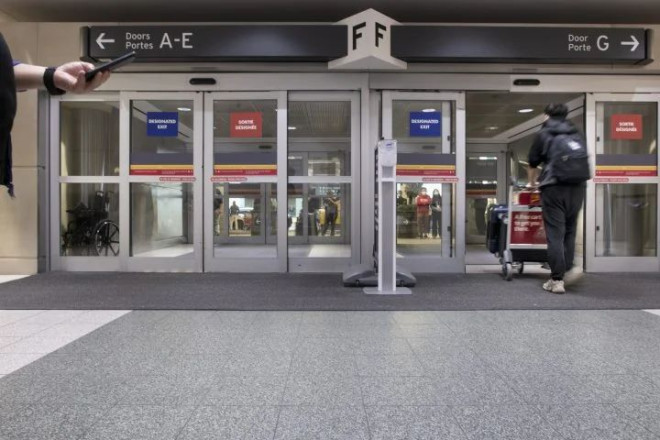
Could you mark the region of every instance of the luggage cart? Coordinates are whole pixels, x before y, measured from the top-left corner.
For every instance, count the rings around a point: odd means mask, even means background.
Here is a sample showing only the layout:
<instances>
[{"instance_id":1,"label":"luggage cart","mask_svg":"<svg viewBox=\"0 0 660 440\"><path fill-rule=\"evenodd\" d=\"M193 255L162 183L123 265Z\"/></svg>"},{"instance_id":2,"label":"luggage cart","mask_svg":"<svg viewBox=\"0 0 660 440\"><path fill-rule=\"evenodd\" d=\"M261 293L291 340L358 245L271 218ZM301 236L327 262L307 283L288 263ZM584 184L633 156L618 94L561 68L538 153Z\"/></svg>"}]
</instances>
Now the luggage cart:
<instances>
[{"instance_id":1,"label":"luggage cart","mask_svg":"<svg viewBox=\"0 0 660 440\"><path fill-rule=\"evenodd\" d=\"M507 282L513 278L514 269L519 274L523 274L525 262L547 263L547 245L541 207L540 192L523 186L512 184L510 188L509 197L508 212L501 223L500 241L502 250L499 254L499 261L502 267L502 273Z\"/></svg>"}]
</instances>

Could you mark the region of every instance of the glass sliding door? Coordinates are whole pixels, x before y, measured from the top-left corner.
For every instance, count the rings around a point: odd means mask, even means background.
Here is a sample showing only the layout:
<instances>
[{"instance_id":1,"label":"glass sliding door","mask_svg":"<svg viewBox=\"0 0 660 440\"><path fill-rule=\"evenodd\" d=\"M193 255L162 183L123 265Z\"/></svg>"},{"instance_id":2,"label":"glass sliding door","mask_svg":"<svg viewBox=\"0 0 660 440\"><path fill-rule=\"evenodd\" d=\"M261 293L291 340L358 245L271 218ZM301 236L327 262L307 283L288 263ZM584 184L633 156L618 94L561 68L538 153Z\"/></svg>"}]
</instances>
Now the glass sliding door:
<instances>
[{"instance_id":1,"label":"glass sliding door","mask_svg":"<svg viewBox=\"0 0 660 440\"><path fill-rule=\"evenodd\" d=\"M286 203L285 169L286 157L286 94L282 92L267 92L263 93L206 93L205 112L205 171L204 176L205 200L205 271L268 272L286 271L286 211L280 204Z\"/></svg>"},{"instance_id":2,"label":"glass sliding door","mask_svg":"<svg viewBox=\"0 0 660 440\"><path fill-rule=\"evenodd\" d=\"M287 188L286 207L289 271L340 271L346 268L359 257L359 217L356 205L358 187L354 180L359 174L359 145L360 139L359 94L350 92L329 92L307 93L289 93L287 132L288 149L287 156Z\"/></svg>"},{"instance_id":3,"label":"glass sliding door","mask_svg":"<svg viewBox=\"0 0 660 440\"><path fill-rule=\"evenodd\" d=\"M412 272L464 272L465 236L465 179L465 144L464 129L465 125L464 94L383 92L382 124L384 137L398 140L398 146L396 219L397 229L397 252L399 263Z\"/></svg>"},{"instance_id":4,"label":"glass sliding door","mask_svg":"<svg viewBox=\"0 0 660 440\"><path fill-rule=\"evenodd\" d=\"M587 269L591 271L647 271L660 270L658 223L659 210L658 187L660 180L658 176L658 136L660 99L657 95L645 94L630 95L596 94L588 98L588 142L593 148L592 155L594 159L594 177L587 189L587 231L591 231L587 239Z\"/></svg>"},{"instance_id":5,"label":"glass sliding door","mask_svg":"<svg viewBox=\"0 0 660 440\"><path fill-rule=\"evenodd\" d=\"M66 96L51 99L51 131L50 160L51 178L49 198L51 202L50 247L51 266L53 270L120 270L121 258L125 243L120 242L120 227L125 227L120 218L120 178L120 102L118 94L106 95L99 94L92 96Z\"/></svg>"},{"instance_id":6,"label":"glass sliding door","mask_svg":"<svg viewBox=\"0 0 660 440\"><path fill-rule=\"evenodd\" d=\"M182 271L202 271L201 195L202 135L202 97L198 94L184 93L122 94L126 130L125 141L128 150L124 162L128 176L125 186L128 197L123 198L128 228L121 231L128 244L129 267L133 270L159 271L163 270Z\"/></svg>"}]
</instances>

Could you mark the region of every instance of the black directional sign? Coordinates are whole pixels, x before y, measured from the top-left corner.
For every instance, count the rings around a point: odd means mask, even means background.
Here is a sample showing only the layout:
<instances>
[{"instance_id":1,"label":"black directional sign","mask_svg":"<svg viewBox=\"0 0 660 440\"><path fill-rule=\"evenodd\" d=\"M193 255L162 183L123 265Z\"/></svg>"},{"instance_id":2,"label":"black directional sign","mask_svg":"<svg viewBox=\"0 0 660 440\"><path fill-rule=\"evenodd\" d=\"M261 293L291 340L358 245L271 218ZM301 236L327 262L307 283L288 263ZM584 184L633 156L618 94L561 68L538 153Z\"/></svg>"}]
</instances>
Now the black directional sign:
<instances>
[{"instance_id":1,"label":"black directional sign","mask_svg":"<svg viewBox=\"0 0 660 440\"><path fill-rule=\"evenodd\" d=\"M326 61L347 56L347 33L346 26L340 25L215 25L213 26L95 26L83 28L87 57L98 60L117 57L129 51L137 51L136 62L192 61Z\"/></svg>"},{"instance_id":2,"label":"black directional sign","mask_svg":"<svg viewBox=\"0 0 660 440\"><path fill-rule=\"evenodd\" d=\"M534 63L599 64L621 63L626 64L636 64L649 62L648 31L644 29L604 28L491 27L462 26L413 26L399 25L392 27L391 44L392 56L408 62L431 62Z\"/></svg>"}]
</instances>

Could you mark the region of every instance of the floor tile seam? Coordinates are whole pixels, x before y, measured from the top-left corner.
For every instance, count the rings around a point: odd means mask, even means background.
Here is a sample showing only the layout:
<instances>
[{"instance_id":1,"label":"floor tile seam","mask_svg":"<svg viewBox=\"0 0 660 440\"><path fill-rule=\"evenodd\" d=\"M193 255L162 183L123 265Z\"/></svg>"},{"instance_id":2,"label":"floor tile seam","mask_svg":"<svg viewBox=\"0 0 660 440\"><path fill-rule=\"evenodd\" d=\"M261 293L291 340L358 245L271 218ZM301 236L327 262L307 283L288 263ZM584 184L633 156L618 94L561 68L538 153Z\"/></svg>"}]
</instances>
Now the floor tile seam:
<instances>
[{"instance_id":1,"label":"floor tile seam","mask_svg":"<svg viewBox=\"0 0 660 440\"><path fill-rule=\"evenodd\" d=\"M11 354L41 354L41 357L29 363L28 365L70 344L77 341L86 336L92 333L113 322L117 319L121 318L121 316L114 319L99 326L94 329L76 337L76 338L61 346L56 349L47 352L23 353L8 353ZM3 347L1 348L6 348L11 346L22 342L27 339L37 336L57 326L62 324L63 321L52 325L37 332L32 334L23 336L20 340ZM42 312L32 316L37 316L43 313L47 313L49 311L42 311ZM0 353L1 354L9 354L7 353ZM0 330L2 327L0 325ZM128 315L126 314L122 316Z\"/></svg>"},{"instance_id":2,"label":"floor tile seam","mask_svg":"<svg viewBox=\"0 0 660 440\"><path fill-rule=\"evenodd\" d=\"M83 431L77 438L77 440L85 440L90 432L92 432L95 427L101 422L102 418L106 416L111 413L118 404L116 404L108 407L103 413L104 414L99 414L96 418L93 423L92 423L85 429Z\"/></svg>"},{"instance_id":3,"label":"floor tile seam","mask_svg":"<svg viewBox=\"0 0 660 440\"><path fill-rule=\"evenodd\" d=\"M37 310L39 311L24 309L2 309L0 312L36 312L34 313L20 318L14 321L13 321L0 325L0 329L5 326L13 324L23 320L32 318L41 314L48 312L50 310Z\"/></svg>"},{"instance_id":4,"label":"floor tile seam","mask_svg":"<svg viewBox=\"0 0 660 440\"><path fill-rule=\"evenodd\" d=\"M656 432L647 427L640 422L634 419L629 416L623 411L618 408L616 404L608 404L608 406L611 406L615 412L625 419L630 423L631 423L635 426L641 427L643 429L649 432L657 438L660 439L660 430Z\"/></svg>"},{"instance_id":5,"label":"floor tile seam","mask_svg":"<svg viewBox=\"0 0 660 440\"><path fill-rule=\"evenodd\" d=\"M362 404L362 410L364 414L366 422L368 438L373 440L373 436L371 426L368 415L366 409L364 393L363 384L359 375L356 379L360 392L360 396ZM356 373L359 373L359 370L357 370L357 365L356 366ZM357 357L355 360L356 364L357 364Z\"/></svg>"},{"instance_id":6,"label":"floor tile seam","mask_svg":"<svg viewBox=\"0 0 660 440\"><path fill-rule=\"evenodd\" d=\"M559 438L565 440L573 440L570 438L568 438L563 435L556 429L554 424L549 420L547 418L544 414L539 407L543 405L541 402L536 404L528 404L527 406L531 408L535 412L539 415L539 416L545 423L555 434ZM583 405L585 404L580 404ZM558 406L560 405L555 405Z\"/></svg>"}]
</instances>

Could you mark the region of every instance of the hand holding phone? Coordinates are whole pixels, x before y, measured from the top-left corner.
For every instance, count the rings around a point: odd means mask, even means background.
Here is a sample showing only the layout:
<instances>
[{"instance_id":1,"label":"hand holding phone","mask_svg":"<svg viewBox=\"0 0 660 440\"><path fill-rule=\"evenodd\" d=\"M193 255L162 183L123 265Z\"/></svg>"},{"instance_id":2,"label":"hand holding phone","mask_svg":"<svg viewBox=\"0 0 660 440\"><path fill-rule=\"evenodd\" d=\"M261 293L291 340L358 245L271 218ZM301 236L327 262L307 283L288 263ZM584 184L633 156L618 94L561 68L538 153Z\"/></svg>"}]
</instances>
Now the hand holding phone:
<instances>
[{"instance_id":1,"label":"hand holding phone","mask_svg":"<svg viewBox=\"0 0 660 440\"><path fill-rule=\"evenodd\" d=\"M94 69L89 71L85 73L85 77L86 81L92 80L98 72L112 71L118 68L131 62L135 59L136 53L133 51L126 54L102 64L98 65Z\"/></svg>"}]
</instances>

